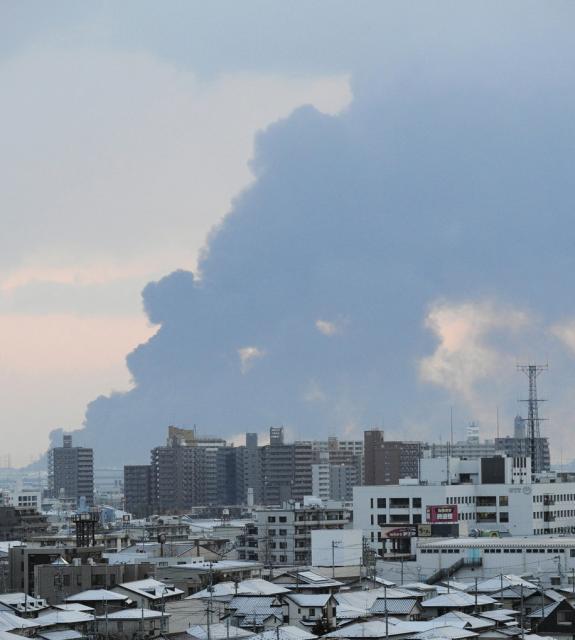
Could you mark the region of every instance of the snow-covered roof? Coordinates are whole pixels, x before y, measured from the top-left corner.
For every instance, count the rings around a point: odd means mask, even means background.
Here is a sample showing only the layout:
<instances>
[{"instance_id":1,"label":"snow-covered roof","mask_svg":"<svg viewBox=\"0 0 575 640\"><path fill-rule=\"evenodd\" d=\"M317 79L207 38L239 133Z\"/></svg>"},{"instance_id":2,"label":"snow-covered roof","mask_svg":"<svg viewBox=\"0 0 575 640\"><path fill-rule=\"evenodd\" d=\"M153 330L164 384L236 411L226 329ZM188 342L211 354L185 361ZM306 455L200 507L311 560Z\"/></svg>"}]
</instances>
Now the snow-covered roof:
<instances>
[{"instance_id":1,"label":"snow-covered roof","mask_svg":"<svg viewBox=\"0 0 575 640\"><path fill-rule=\"evenodd\" d=\"M446 625L432 628L417 634L413 637L422 640L460 640L466 638L476 637L478 634L468 629L460 627L455 627Z\"/></svg>"},{"instance_id":2,"label":"snow-covered roof","mask_svg":"<svg viewBox=\"0 0 575 640\"><path fill-rule=\"evenodd\" d=\"M34 620L39 626L46 627L62 624L80 624L93 621L94 616L88 613L80 611L60 610L50 610L50 611L40 613L38 617Z\"/></svg>"},{"instance_id":3,"label":"snow-covered roof","mask_svg":"<svg viewBox=\"0 0 575 640\"><path fill-rule=\"evenodd\" d=\"M441 548L546 548L550 547L555 548L571 548L575 547L575 536L552 536L539 535L537 536L513 536L497 538L483 537L452 538L432 539L424 540L420 538L417 544L418 549Z\"/></svg>"},{"instance_id":4,"label":"snow-covered roof","mask_svg":"<svg viewBox=\"0 0 575 640\"><path fill-rule=\"evenodd\" d=\"M479 582L476 588L479 593L497 592L510 587L522 587L530 589L537 589L537 585L522 578L516 575L502 575ZM475 591L475 587L473 587L471 591Z\"/></svg>"},{"instance_id":5,"label":"snow-covered roof","mask_svg":"<svg viewBox=\"0 0 575 640\"><path fill-rule=\"evenodd\" d=\"M291 593L284 597L294 602L298 607L316 607L321 608L325 607L332 596L331 594L311 594Z\"/></svg>"},{"instance_id":6,"label":"snow-covered roof","mask_svg":"<svg viewBox=\"0 0 575 640\"><path fill-rule=\"evenodd\" d=\"M41 610L47 608L49 606L46 600L42 598L36 598L21 592L16 593L6 593L0 594L0 604L3 604L19 612L32 612Z\"/></svg>"},{"instance_id":7,"label":"snow-covered roof","mask_svg":"<svg viewBox=\"0 0 575 640\"><path fill-rule=\"evenodd\" d=\"M250 640L313 640L319 636L315 635L295 626L286 625L275 629L271 629L251 637Z\"/></svg>"},{"instance_id":8,"label":"snow-covered roof","mask_svg":"<svg viewBox=\"0 0 575 640\"><path fill-rule=\"evenodd\" d=\"M95 608L79 603L62 603L60 604L53 605L53 608L65 611L93 612Z\"/></svg>"},{"instance_id":9,"label":"snow-covered roof","mask_svg":"<svg viewBox=\"0 0 575 640\"><path fill-rule=\"evenodd\" d=\"M22 640L22 636L18 634L14 634L9 632L0 630L0 640Z\"/></svg>"},{"instance_id":10,"label":"snow-covered roof","mask_svg":"<svg viewBox=\"0 0 575 640\"><path fill-rule=\"evenodd\" d=\"M488 611L481 612L480 617L489 619L495 621L500 622L504 622L513 621L515 616L519 615L519 612L511 609L496 609Z\"/></svg>"},{"instance_id":11,"label":"snow-covered roof","mask_svg":"<svg viewBox=\"0 0 575 640\"><path fill-rule=\"evenodd\" d=\"M296 586L302 589L321 589L333 587L342 587L343 583L335 579L310 570L304 571L288 572L288 577L295 581L289 584L281 583L292 588Z\"/></svg>"},{"instance_id":12,"label":"snow-covered roof","mask_svg":"<svg viewBox=\"0 0 575 640\"><path fill-rule=\"evenodd\" d=\"M118 601L124 601L128 599L125 595L112 591L104 589L91 589L73 595L66 598L66 602L95 602Z\"/></svg>"},{"instance_id":13,"label":"snow-covered roof","mask_svg":"<svg viewBox=\"0 0 575 640\"><path fill-rule=\"evenodd\" d=\"M183 594L183 590L176 588L172 585L169 585L157 580L151 578L147 579L118 584L116 588L121 588L128 591L151 600L159 600Z\"/></svg>"},{"instance_id":14,"label":"snow-covered roof","mask_svg":"<svg viewBox=\"0 0 575 640\"><path fill-rule=\"evenodd\" d=\"M128 609L123 609L110 613L106 616L102 615L97 617L97 619L102 620L108 619L109 620L131 620L154 619L158 619L164 617L168 618L170 614L166 613L162 613L162 611L143 608L126 608Z\"/></svg>"},{"instance_id":15,"label":"snow-covered roof","mask_svg":"<svg viewBox=\"0 0 575 640\"><path fill-rule=\"evenodd\" d=\"M451 580L445 581L440 582L440 585L448 587L456 590L465 591L470 588L472 584L449 579Z\"/></svg>"},{"instance_id":16,"label":"snow-covered roof","mask_svg":"<svg viewBox=\"0 0 575 640\"><path fill-rule=\"evenodd\" d=\"M458 591L454 592L442 594L423 601L421 606L428 608L433 608L437 607L446 608L450 607L454 608L478 605L479 606L483 606L493 604L496 602L493 598L480 594L476 595L472 595L462 592Z\"/></svg>"},{"instance_id":17,"label":"snow-covered roof","mask_svg":"<svg viewBox=\"0 0 575 640\"><path fill-rule=\"evenodd\" d=\"M210 625L210 630L209 635L212 640L223 640L243 638L247 638L255 635L252 631L226 624L218 623ZM206 625L193 625L186 630L187 634L199 640L208 640L208 631Z\"/></svg>"},{"instance_id":18,"label":"snow-covered roof","mask_svg":"<svg viewBox=\"0 0 575 640\"><path fill-rule=\"evenodd\" d=\"M85 637L84 635L77 631L70 629L62 629L64 630L50 631L45 631L38 634L37 633L37 637L46 640L79 640Z\"/></svg>"},{"instance_id":19,"label":"snow-covered roof","mask_svg":"<svg viewBox=\"0 0 575 640\"><path fill-rule=\"evenodd\" d=\"M413 582L411 583L401 585L403 589L404 588L412 590L416 590L425 592L434 591L437 589L437 586L421 582Z\"/></svg>"},{"instance_id":20,"label":"snow-covered roof","mask_svg":"<svg viewBox=\"0 0 575 640\"><path fill-rule=\"evenodd\" d=\"M255 595L276 595L290 592L289 589L266 580L257 578L243 580L239 583L242 587L244 589Z\"/></svg>"},{"instance_id":21,"label":"snow-covered roof","mask_svg":"<svg viewBox=\"0 0 575 640\"><path fill-rule=\"evenodd\" d=\"M280 586L263 579L250 579L238 582L229 581L218 583L212 586L211 589L207 588L189 596L185 599L206 599L211 598L225 601L239 595L251 595L255 596L264 595L268 596L289 593L289 589Z\"/></svg>"},{"instance_id":22,"label":"snow-covered roof","mask_svg":"<svg viewBox=\"0 0 575 640\"><path fill-rule=\"evenodd\" d=\"M0 631L9 631L19 629L33 628L39 626L36 622L28 619L22 618L8 611L4 611L0 610Z\"/></svg>"},{"instance_id":23,"label":"snow-covered roof","mask_svg":"<svg viewBox=\"0 0 575 640\"><path fill-rule=\"evenodd\" d=\"M541 618L541 617L545 618L551 614L561 603L559 602L552 602L544 607L535 609L527 616L530 618Z\"/></svg>"},{"instance_id":24,"label":"snow-covered roof","mask_svg":"<svg viewBox=\"0 0 575 640\"><path fill-rule=\"evenodd\" d=\"M272 596L237 596L232 599L228 605L229 609L233 611L233 615L238 618L240 627L245 627L260 626L271 617L275 617L278 620L283 620L283 614L282 607L278 605L276 599Z\"/></svg>"},{"instance_id":25,"label":"snow-covered roof","mask_svg":"<svg viewBox=\"0 0 575 640\"><path fill-rule=\"evenodd\" d=\"M410 614L417 603L417 598L396 598L392 599L388 598L377 598L370 609L369 613L373 615L379 615L387 613L389 615L406 615Z\"/></svg>"},{"instance_id":26,"label":"snow-covered roof","mask_svg":"<svg viewBox=\"0 0 575 640\"><path fill-rule=\"evenodd\" d=\"M379 620L364 621L366 622L351 623L329 632L322 637L328 638L382 638L386 636L386 625L385 621ZM417 626L410 622L403 622L393 618L389 618L387 622L387 634L390 636L405 635L418 632Z\"/></svg>"},{"instance_id":27,"label":"snow-covered roof","mask_svg":"<svg viewBox=\"0 0 575 640\"><path fill-rule=\"evenodd\" d=\"M489 628L494 626L493 621L488 620L459 611L452 611L438 617L433 620L437 625L443 625L468 628L477 631L483 629Z\"/></svg>"}]
</instances>

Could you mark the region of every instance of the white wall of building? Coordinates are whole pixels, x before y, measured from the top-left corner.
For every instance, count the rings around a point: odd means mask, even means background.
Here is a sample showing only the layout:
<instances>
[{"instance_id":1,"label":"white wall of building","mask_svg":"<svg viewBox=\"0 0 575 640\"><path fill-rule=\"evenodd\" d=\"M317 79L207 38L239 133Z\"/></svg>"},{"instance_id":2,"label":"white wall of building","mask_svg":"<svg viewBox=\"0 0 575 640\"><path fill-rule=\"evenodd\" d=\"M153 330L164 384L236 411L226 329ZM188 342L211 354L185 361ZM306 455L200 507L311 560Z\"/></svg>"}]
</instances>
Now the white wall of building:
<instances>
[{"instance_id":1,"label":"white wall of building","mask_svg":"<svg viewBox=\"0 0 575 640\"><path fill-rule=\"evenodd\" d=\"M361 564L363 540L363 534L361 530L357 529L344 529L340 530L311 530L311 537L312 565L320 567L332 566L332 558L334 566L358 566Z\"/></svg>"},{"instance_id":2,"label":"white wall of building","mask_svg":"<svg viewBox=\"0 0 575 640\"><path fill-rule=\"evenodd\" d=\"M575 532L575 483L536 483L532 484L490 484L366 486L354 488L354 528L362 530L377 550L382 550L381 527L405 523L414 524L426 522L426 506L431 505L456 504L458 508L460 525L465 524L468 531L474 528L509 532L512 536L527 536ZM408 506L399 508L395 506L402 498Z\"/></svg>"}]
</instances>

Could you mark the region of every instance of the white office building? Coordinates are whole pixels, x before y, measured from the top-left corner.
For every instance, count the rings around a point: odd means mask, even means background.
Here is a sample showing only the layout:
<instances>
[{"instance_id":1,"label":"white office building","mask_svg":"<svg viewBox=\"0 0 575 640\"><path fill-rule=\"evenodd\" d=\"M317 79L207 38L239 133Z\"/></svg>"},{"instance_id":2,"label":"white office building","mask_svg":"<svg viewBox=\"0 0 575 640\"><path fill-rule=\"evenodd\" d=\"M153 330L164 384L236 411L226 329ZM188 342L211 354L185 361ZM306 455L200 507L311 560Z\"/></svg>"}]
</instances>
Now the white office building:
<instances>
[{"instance_id":1,"label":"white office building","mask_svg":"<svg viewBox=\"0 0 575 640\"><path fill-rule=\"evenodd\" d=\"M565 481L565 477L548 475L536 478L537 482L530 482L530 458L491 457L474 460L448 459L429 459L421 461L421 479L417 481L405 481L398 485L354 487L354 528L362 529L375 550L382 555L391 548L384 527L404 525L416 525L428 523L428 507L453 505L462 537L473 530L503 532L512 536L527 536L575 532L575 481Z\"/></svg>"}]
</instances>

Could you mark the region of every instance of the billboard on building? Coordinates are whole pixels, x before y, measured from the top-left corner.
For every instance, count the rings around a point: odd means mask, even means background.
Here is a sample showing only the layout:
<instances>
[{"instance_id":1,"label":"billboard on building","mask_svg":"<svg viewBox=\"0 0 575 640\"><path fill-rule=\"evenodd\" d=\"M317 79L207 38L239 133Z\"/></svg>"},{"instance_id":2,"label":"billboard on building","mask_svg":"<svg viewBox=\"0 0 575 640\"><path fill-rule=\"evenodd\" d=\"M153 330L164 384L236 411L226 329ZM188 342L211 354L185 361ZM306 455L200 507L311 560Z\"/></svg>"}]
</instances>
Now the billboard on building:
<instances>
[{"instance_id":1,"label":"billboard on building","mask_svg":"<svg viewBox=\"0 0 575 640\"><path fill-rule=\"evenodd\" d=\"M408 538L417 537L418 533L417 525L404 525L406 526L388 527L382 527L381 530L383 538L397 539L398 538Z\"/></svg>"},{"instance_id":2,"label":"billboard on building","mask_svg":"<svg viewBox=\"0 0 575 640\"><path fill-rule=\"evenodd\" d=\"M426 509L426 519L427 523L452 523L458 521L458 509L457 505L428 505Z\"/></svg>"}]
</instances>

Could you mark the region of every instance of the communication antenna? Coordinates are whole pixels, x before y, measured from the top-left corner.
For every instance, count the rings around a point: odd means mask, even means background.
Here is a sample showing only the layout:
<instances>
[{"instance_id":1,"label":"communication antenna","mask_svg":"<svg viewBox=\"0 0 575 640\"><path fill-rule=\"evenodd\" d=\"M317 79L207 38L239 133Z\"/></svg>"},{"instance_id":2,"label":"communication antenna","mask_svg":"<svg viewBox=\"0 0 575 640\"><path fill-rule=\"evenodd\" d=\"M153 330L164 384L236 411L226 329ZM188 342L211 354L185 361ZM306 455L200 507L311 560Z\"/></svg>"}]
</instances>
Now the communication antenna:
<instances>
[{"instance_id":1,"label":"communication antenna","mask_svg":"<svg viewBox=\"0 0 575 640\"><path fill-rule=\"evenodd\" d=\"M517 365L517 370L526 374L528 378L529 392L528 399L519 400L528 404L528 413L527 418L521 418L527 424L528 430L527 435L531 460L531 469L532 481L534 475L542 470L541 447L539 444L540 432L540 422L545 419L539 417L539 403L546 401L537 397L537 377L544 371L548 371L548 364L543 365L531 364L526 365Z\"/></svg>"}]
</instances>

